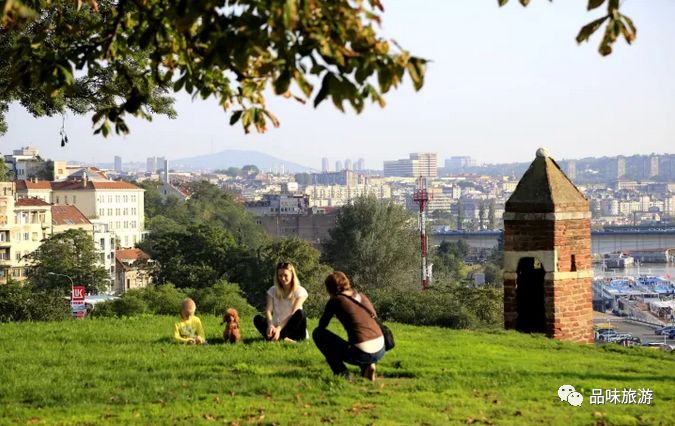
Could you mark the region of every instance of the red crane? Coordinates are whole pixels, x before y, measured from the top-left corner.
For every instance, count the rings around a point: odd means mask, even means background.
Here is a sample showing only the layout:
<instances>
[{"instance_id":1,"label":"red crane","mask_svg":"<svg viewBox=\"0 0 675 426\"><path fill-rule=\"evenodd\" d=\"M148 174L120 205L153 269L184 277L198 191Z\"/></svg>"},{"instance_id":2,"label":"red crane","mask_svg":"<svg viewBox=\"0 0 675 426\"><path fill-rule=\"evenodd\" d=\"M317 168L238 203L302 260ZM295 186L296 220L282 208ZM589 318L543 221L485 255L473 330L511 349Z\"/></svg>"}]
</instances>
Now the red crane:
<instances>
[{"instance_id":1,"label":"red crane","mask_svg":"<svg viewBox=\"0 0 675 426\"><path fill-rule=\"evenodd\" d=\"M427 289L431 281L431 271L428 264L427 254L428 248L428 239L426 233L426 212L428 204L431 199L431 195L427 190L426 177L420 176L417 180L417 186L413 196L413 201L419 204L419 217L418 221L420 233L421 249L421 280L423 289Z\"/></svg>"}]
</instances>

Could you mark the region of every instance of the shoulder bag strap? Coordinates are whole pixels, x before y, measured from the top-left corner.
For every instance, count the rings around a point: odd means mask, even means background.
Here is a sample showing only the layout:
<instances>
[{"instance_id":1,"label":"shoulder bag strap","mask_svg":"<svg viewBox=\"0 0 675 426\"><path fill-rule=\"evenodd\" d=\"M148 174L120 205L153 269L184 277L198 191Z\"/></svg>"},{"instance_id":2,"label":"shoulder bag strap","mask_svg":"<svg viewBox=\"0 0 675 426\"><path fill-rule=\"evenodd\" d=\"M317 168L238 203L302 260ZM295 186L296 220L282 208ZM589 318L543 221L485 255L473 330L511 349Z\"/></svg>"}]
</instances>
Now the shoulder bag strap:
<instances>
[{"instance_id":1,"label":"shoulder bag strap","mask_svg":"<svg viewBox=\"0 0 675 426\"><path fill-rule=\"evenodd\" d=\"M366 310L371 317L372 318L376 318L376 316L374 312L373 312L367 307L363 304L352 297L348 296L344 294L341 293L337 296L342 296L350 300L356 304L360 306L365 310Z\"/></svg>"}]
</instances>

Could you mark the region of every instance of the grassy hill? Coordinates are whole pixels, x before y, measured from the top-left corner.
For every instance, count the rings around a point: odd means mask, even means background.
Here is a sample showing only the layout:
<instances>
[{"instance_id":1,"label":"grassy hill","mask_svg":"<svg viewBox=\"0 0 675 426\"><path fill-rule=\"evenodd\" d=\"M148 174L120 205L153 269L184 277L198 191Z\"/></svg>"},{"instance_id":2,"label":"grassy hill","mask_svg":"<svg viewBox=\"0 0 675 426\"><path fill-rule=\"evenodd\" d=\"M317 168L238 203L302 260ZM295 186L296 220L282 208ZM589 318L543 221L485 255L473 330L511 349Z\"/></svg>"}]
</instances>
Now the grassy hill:
<instances>
[{"instance_id":1,"label":"grassy hill","mask_svg":"<svg viewBox=\"0 0 675 426\"><path fill-rule=\"evenodd\" d=\"M352 383L333 377L314 344L265 343L257 339L249 317L243 321L245 344L223 345L218 317L203 316L209 347L191 347L174 344L168 339L174 319L169 317L143 317L130 319L0 324L0 424L95 424L116 423L169 424L348 424L484 424L507 425L540 424L651 424L675 425L675 355L642 348L600 347L562 343L541 337L508 332L474 332L392 324L398 344L378 366L379 380L372 383L359 378ZM653 395L652 405L588 404L592 389L651 388ZM562 384L570 384L584 396L583 406L575 407L559 400L556 392Z\"/></svg>"}]
</instances>

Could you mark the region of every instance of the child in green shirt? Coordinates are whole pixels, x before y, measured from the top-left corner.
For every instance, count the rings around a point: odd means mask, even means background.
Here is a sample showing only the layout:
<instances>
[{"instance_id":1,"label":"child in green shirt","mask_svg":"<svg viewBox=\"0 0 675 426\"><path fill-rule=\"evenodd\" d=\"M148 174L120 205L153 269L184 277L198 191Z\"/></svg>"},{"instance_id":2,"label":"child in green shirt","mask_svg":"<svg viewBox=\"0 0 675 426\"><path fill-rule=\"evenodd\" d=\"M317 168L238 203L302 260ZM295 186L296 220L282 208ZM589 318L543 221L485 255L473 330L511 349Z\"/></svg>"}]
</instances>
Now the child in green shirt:
<instances>
[{"instance_id":1,"label":"child in green shirt","mask_svg":"<svg viewBox=\"0 0 675 426\"><path fill-rule=\"evenodd\" d=\"M174 338L177 342L181 343L201 345L206 343L204 331L200 319L194 315L196 308L195 302L191 298L187 298L182 301L181 317L181 321L175 323L174 330Z\"/></svg>"}]
</instances>

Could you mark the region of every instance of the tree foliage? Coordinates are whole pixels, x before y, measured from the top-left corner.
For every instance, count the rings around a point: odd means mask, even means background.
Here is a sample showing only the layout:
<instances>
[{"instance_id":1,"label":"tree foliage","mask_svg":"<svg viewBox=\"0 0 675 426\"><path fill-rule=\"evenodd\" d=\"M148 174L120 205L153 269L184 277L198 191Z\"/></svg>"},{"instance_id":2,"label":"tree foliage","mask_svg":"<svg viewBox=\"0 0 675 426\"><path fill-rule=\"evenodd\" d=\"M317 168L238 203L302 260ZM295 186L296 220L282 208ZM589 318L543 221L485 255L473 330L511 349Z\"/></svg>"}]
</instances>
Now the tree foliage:
<instances>
[{"instance_id":1,"label":"tree foliage","mask_svg":"<svg viewBox=\"0 0 675 426\"><path fill-rule=\"evenodd\" d=\"M396 284L409 277L413 271L417 273L420 246L413 218L404 208L391 202L382 202L371 195L356 198L352 204L343 207L339 212L335 229L329 230L330 238L323 246L325 261L336 269L344 271L358 288L378 288Z\"/></svg>"},{"instance_id":2,"label":"tree foliage","mask_svg":"<svg viewBox=\"0 0 675 426\"><path fill-rule=\"evenodd\" d=\"M109 284L110 277L105 269L96 265L98 258L92 238L86 231L79 229L71 229L64 232L52 235L43 241L39 248L28 256L32 266L28 269L28 279L36 289L61 289L64 294L69 294L71 283L64 275L71 277L75 285L84 285L87 292L97 292L106 290Z\"/></svg>"},{"instance_id":3,"label":"tree foliage","mask_svg":"<svg viewBox=\"0 0 675 426\"><path fill-rule=\"evenodd\" d=\"M146 228L155 234L160 233L165 230L174 229L183 226L205 224L222 227L233 235L238 243L250 248L254 249L268 242L268 238L262 227L256 224L254 217L244 209L242 205L234 199L232 195L205 181L190 184L191 197L186 201L170 196L165 199L161 197L158 188L161 183L154 181L145 181L139 185L146 190L145 198Z\"/></svg>"},{"instance_id":4,"label":"tree foliage","mask_svg":"<svg viewBox=\"0 0 675 426\"><path fill-rule=\"evenodd\" d=\"M126 114L149 119L155 113L174 115L172 100L167 93L183 91L202 98L215 97L223 109L231 112L230 124L240 122L247 133L251 127L264 133L269 123L278 127L279 121L266 106L265 90L270 87L275 94L303 102L311 100L315 107L329 98L343 112L345 103L360 113L368 100L384 106L383 95L401 83L406 73L417 91L423 86L426 62L379 36L376 31L383 8L379 0L356 1L342 0L226 0L169 2L164 0L133 1L125 0L1 0L0 5L0 124L6 128L3 114L9 102L19 101L37 116L56 114L68 109L77 113L92 112L96 133L127 133Z\"/></svg>"},{"instance_id":5,"label":"tree foliage","mask_svg":"<svg viewBox=\"0 0 675 426\"><path fill-rule=\"evenodd\" d=\"M606 56L612 53L612 46L622 35L628 44L632 44L636 37L637 30L631 19L627 16L620 13L620 0L588 0L587 7L588 12L607 4L607 13L603 16L583 26L576 37L576 41L580 44L585 41L589 41L590 37L605 24L605 29L604 34L599 46L599 51L602 56ZM498 0L499 7L505 5L510 0ZM523 6L527 6L531 0L518 0Z\"/></svg>"}]
</instances>

